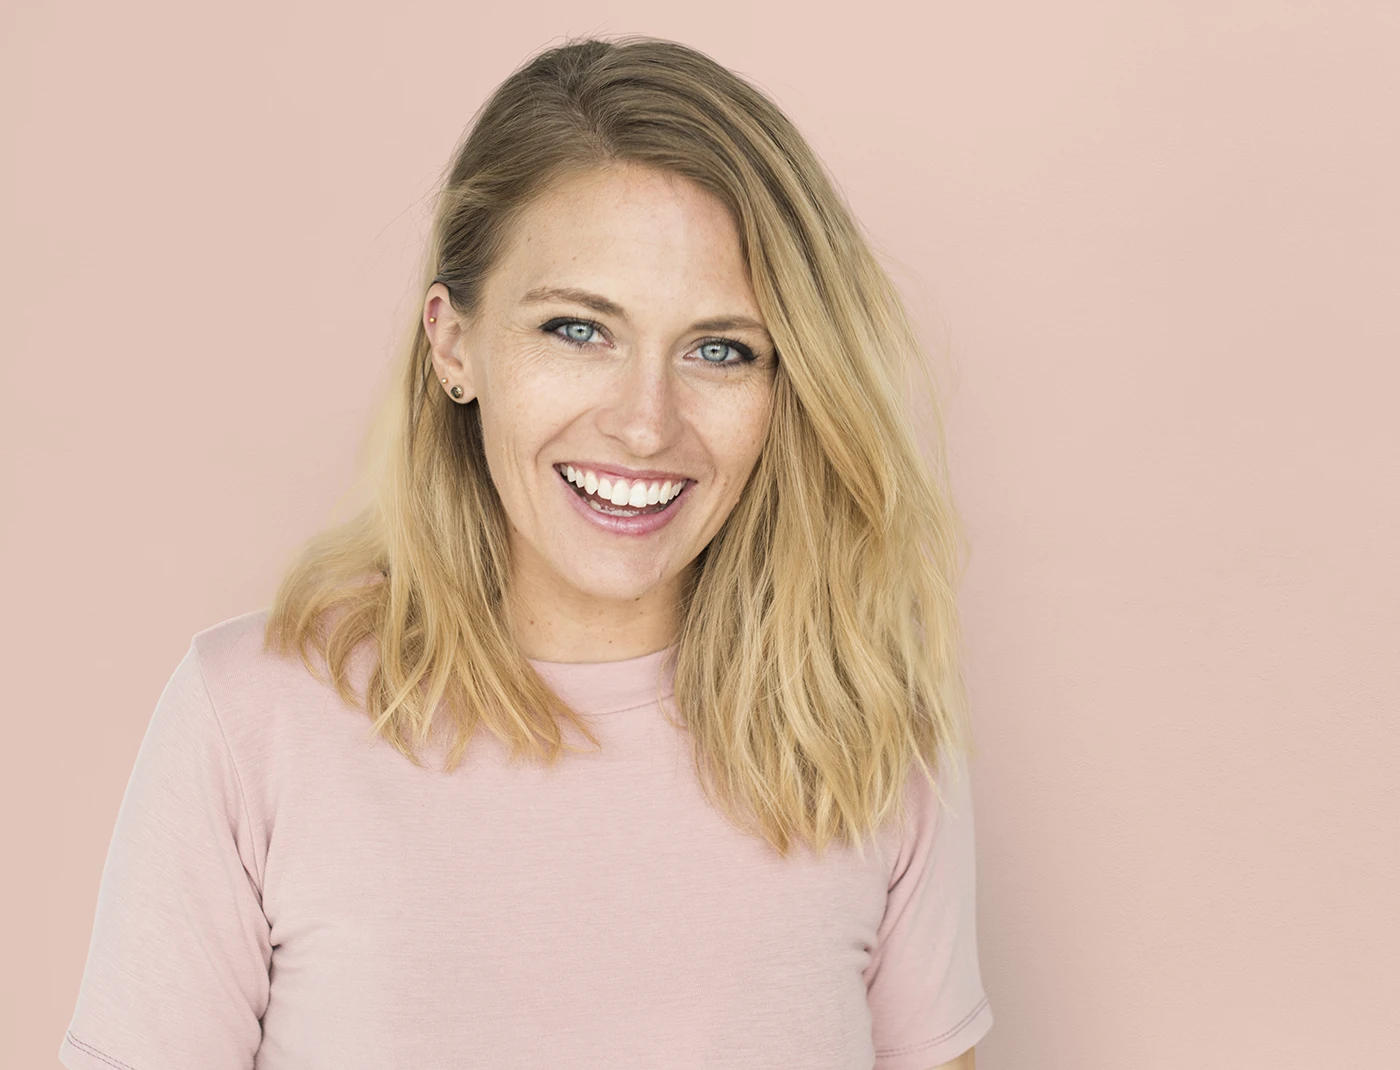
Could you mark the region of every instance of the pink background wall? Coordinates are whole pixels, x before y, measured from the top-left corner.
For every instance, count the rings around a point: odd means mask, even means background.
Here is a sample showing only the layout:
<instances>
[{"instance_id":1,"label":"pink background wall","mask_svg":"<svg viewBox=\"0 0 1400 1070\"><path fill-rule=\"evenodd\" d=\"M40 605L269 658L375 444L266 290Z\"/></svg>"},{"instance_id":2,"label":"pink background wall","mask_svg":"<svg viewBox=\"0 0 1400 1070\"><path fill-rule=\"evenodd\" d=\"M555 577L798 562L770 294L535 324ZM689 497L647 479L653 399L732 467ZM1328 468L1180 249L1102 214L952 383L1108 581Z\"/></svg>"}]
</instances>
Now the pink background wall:
<instances>
[{"instance_id":1,"label":"pink background wall","mask_svg":"<svg viewBox=\"0 0 1400 1070\"><path fill-rule=\"evenodd\" d=\"M396 325L413 312L412 266L428 222L426 195L472 110L519 61L564 33L640 31L686 40L754 78L784 105L837 173L929 334L951 352L949 419L956 483L975 547L964 593L976 726L981 954L997 1024L977 1052L984 1069L1382 1067L1400 1062L1398 739L1400 365L1400 11L1394 4L1264 2L856 5L824 12L808 3L330 4L10 3L0 11L5 213L1 249L5 722L0 797L7 863L0 908L10 920L0 1005L0 1064L49 1067L75 998L111 825L153 703L193 631L265 603L293 547L326 522L345 488Z\"/></svg>"}]
</instances>

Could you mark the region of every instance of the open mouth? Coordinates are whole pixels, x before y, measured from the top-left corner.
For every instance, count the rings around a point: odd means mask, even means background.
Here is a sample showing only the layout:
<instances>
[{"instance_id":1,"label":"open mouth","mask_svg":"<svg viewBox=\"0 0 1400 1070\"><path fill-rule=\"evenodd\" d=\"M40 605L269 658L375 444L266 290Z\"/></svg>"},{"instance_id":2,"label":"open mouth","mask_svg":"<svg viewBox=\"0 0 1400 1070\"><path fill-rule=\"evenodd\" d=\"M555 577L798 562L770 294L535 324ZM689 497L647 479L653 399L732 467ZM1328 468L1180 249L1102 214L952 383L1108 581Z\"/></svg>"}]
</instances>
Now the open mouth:
<instances>
[{"instance_id":1,"label":"open mouth","mask_svg":"<svg viewBox=\"0 0 1400 1070\"><path fill-rule=\"evenodd\" d=\"M600 481L596 489L592 492L578 482L569 478L567 468L555 465L555 469L571 489L595 511L608 515L626 518L661 513L670 508L694 481L685 478L678 486L669 481L654 481L643 486L648 499L655 493L660 500L635 507L627 504L616 504L612 499L617 493L617 487L609 480ZM623 489L631 493L631 484L625 484Z\"/></svg>"}]
</instances>

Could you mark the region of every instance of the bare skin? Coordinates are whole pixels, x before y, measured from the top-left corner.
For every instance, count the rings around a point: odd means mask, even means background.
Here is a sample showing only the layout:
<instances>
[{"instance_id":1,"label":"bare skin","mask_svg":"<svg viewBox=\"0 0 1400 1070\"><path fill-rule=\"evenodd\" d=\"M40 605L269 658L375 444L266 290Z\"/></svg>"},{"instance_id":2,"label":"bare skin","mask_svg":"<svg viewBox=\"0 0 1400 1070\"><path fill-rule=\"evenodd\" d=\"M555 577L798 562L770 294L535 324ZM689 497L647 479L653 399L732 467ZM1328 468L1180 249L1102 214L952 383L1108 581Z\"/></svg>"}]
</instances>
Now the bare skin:
<instances>
[{"instance_id":1,"label":"bare skin","mask_svg":"<svg viewBox=\"0 0 1400 1070\"><path fill-rule=\"evenodd\" d=\"M687 179L634 165L620 165L570 178L541 194L526 209L501 260L486 281L480 310L468 321L457 316L441 283L426 293L423 316L441 389L459 385L480 404L488 465L509 521L514 573L510 624L526 657L563 662L615 661L654 652L675 641L685 573L729 516L760 454L767 431L776 365L773 344L758 309L734 220L720 200ZM590 464L673 474L692 480L667 525L647 535L613 533L579 509L555 464ZM574 295L537 296L541 290L580 290Z\"/></svg>"}]
</instances>

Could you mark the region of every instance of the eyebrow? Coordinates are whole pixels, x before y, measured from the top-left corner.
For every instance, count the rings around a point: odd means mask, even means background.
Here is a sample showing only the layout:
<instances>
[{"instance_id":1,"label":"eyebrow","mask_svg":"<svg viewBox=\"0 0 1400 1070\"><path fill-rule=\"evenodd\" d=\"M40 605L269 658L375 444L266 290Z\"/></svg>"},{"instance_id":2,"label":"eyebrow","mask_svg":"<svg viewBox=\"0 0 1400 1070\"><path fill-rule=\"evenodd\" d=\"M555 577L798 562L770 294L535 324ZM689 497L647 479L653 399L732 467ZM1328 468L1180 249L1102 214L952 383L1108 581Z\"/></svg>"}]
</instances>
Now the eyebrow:
<instances>
[{"instance_id":1,"label":"eyebrow","mask_svg":"<svg viewBox=\"0 0 1400 1070\"><path fill-rule=\"evenodd\" d=\"M603 315L609 315L626 321L629 317L622 307L605 297L582 289L572 288L540 287L527 292L522 299L522 304L558 300L562 300L579 304ZM765 325L759 321L746 316L730 315L702 320L692 324L692 329L715 331L745 328L767 333Z\"/></svg>"}]
</instances>

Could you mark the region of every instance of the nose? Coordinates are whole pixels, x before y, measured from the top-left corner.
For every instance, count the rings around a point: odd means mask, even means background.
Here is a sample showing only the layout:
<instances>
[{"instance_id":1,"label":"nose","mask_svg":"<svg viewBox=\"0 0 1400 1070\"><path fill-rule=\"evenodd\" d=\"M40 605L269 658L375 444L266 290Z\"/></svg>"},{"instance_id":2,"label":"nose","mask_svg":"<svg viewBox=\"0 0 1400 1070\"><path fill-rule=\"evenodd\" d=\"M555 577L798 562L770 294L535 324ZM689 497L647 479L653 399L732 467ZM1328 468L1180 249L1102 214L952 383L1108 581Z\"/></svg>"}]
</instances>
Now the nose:
<instances>
[{"instance_id":1,"label":"nose","mask_svg":"<svg viewBox=\"0 0 1400 1070\"><path fill-rule=\"evenodd\" d=\"M675 440L679 423L675 376L668 356L659 352L644 352L625 362L612 384L611 394L598 419L600 431L621 442L631 456L641 458L657 455Z\"/></svg>"}]
</instances>

